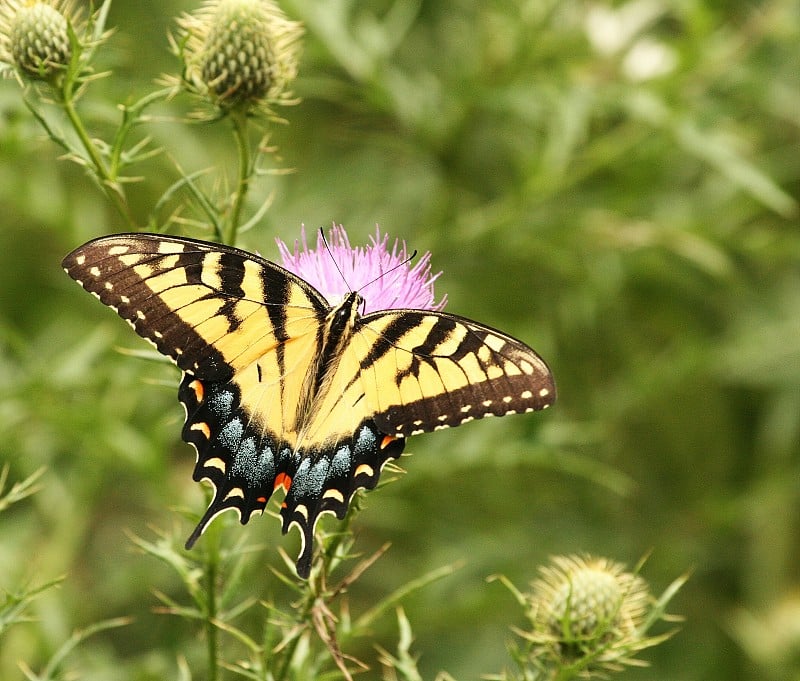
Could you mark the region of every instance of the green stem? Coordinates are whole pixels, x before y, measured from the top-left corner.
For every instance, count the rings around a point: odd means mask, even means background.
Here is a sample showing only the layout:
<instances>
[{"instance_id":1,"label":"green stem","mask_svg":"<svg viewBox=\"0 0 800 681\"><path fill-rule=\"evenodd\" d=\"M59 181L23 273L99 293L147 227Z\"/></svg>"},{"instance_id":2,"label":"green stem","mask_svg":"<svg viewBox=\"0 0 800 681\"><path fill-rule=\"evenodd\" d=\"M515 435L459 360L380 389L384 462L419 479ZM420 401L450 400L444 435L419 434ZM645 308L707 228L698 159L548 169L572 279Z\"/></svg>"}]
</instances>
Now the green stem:
<instances>
[{"instance_id":1,"label":"green stem","mask_svg":"<svg viewBox=\"0 0 800 681\"><path fill-rule=\"evenodd\" d=\"M302 625L307 625L310 621L313 608L318 596L315 587L313 586L310 579L302 584L300 588L301 592L301 600L297 607L297 616L296 621ZM275 681L285 681L288 677L290 666L303 634L302 628L293 639L284 649L283 659L279 668L276 672L274 676Z\"/></svg>"},{"instance_id":2,"label":"green stem","mask_svg":"<svg viewBox=\"0 0 800 681\"><path fill-rule=\"evenodd\" d=\"M238 181L235 193L227 232L224 241L227 245L235 246L237 235L241 220L242 211L249 187L251 176L251 163L248 130L248 121L246 112L236 110L231 112L238 154Z\"/></svg>"},{"instance_id":3,"label":"green stem","mask_svg":"<svg viewBox=\"0 0 800 681\"><path fill-rule=\"evenodd\" d=\"M208 665L208 681L217 681L219 669L218 652L218 629L215 623L217 616L217 579L219 564L219 532L210 532L208 537L205 570L206 594L206 602L205 623L207 643Z\"/></svg>"},{"instance_id":4,"label":"green stem","mask_svg":"<svg viewBox=\"0 0 800 681\"><path fill-rule=\"evenodd\" d=\"M123 165L122 157L124 149L124 143L134 126L142 120L143 111L153 103L166 99L174 93L174 88L167 87L144 96L132 105L125 105L121 106L122 114L122 120L114 138L109 156L108 172L113 177L117 177Z\"/></svg>"},{"instance_id":5,"label":"green stem","mask_svg":"<svg viewBox=\"0 0 800 681\"><path fill-rule=\"evenodd\" d=\"M138 227L135 220L116 180L110 173L101 155L89 136L75 107L71 84L66 84L62 91L62 102L68 118L91 162L99 179L102 189L114 204L119 212L132 228Z\"/></svg>"},{"instance_id":6,"label":"green stem","mask_svg":"<svg viewBox=\"0 0 800 681\"><path fill-rule=\"evenodd\" d=\"M325 599L330 595L330 591L326 594L321 593L328 583L328 576L341 559L337 554L339 545L350 535L350 524L360 509L360 496L356 495L351 501L346 515L336 532L327 543L319 561L320 567L318 572L312 569L312 573L307 581L302 581L300 587L301 599L297 607L297 616L296 621L300 624L308 624L311 620L312 612L319 598ZM293 657L301 639L301 632L284 648L284 657L281 665L274 677L275 681L285 681ZM320 544L324 543L323 537L316 537Z\"/></svg>"}]
</instances>

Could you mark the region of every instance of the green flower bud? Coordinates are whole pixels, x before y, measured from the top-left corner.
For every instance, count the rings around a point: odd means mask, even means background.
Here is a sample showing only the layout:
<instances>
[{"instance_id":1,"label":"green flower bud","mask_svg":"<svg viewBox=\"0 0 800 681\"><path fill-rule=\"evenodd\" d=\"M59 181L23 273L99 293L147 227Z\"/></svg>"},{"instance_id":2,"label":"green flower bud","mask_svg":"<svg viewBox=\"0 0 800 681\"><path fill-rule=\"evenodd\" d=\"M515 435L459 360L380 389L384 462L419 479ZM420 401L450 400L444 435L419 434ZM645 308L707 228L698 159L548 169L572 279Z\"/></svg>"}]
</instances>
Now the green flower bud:
<instances>
[{"instance_id":1,"label":"green flower bud","mask_svg":"<svg viewBox=\"0 0 800 681\"><path fill-rule=\"evenodd\" d=\"M19 75L28 78L53 82L69 65L72 55L72 50L69 34L69 24L75 19L72 1L62 2L55 0L48 2L21 2L17 0L6 0L0 9L0 60L12 65Z\"/></svg>"},{"instance_id":2,"label":"green flower bud","mask_svg":"<svg viewBox=\"0 0 800 681\"><path fill-rule=\"evenodd\" d=\"M566 575L549 597L548 607L550 611L549 626L553 635L577 640L590 638L612 627L618 617L623 598L622 588L615 575L600 569L589 567L579 568Z\"/></svg>"},{"instance_id":3,"label":"green flower bud","mask_svg":"<svg viewBox=\"0 0 800 681\"><path fill-rule=\"evenodd\" d=\"M184 65L183 85L192 92L205 98L224 111L239 108L250 110L261 108L268 111L271 104L285 104L292 103L288 86L297 74L300 28L298 23L287 20L278 7L270 0L208 0L200 10L179 20L180 34L173 42Z\"/></svg>"},{"instance_id":4,"label":"green flower bud","mask_svg":"<svg viewBox=\"0 0 800 681\"><path fill-rule=\"evenodd\" d=\"M550 565L540 568L541 577L533 582L529 599L532 630L522 635L538 646L536 654L558 666L576 664L589 672L613 669L621 665L634 663L632 653L654 644L655 639L645 638L641 629L648 611L649 595L646 583L637 575L625 571L624 566L603 558L572 556L560 556L553 559Z\"/></svg>"}]
</instances>

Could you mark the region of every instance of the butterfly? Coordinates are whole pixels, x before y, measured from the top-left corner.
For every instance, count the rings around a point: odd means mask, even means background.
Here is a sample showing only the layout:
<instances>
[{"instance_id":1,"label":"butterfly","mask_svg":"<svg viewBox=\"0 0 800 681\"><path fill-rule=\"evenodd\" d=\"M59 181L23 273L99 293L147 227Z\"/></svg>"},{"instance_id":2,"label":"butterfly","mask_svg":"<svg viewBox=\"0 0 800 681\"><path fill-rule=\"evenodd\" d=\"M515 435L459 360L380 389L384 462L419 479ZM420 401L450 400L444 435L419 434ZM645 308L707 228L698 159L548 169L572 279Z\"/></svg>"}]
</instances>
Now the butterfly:
<instances>
[{"instance_id":1,"label":"butterfly","mask_svg":"<svg viewBox=\"0 0 800 681\"><path fill-rule=\"evenodd\" d=\"M211 482L214 497L185 545L190 549L216 515L233 508L244 525L254 512L263 512L274 491L283 489L282 533L297 525L303 542L296 565L298 576L307 579L312 565L314 527L321 514L332 513L342 520L357 488L374 489L386 461L399 457L409 436L460 425L484 417L536 411L550 406L557 397L552 374L538 354L527 345L495 329L455 315L430 310L392 309L360 314L364 300L355 290L334 306L304 280L272 262L236 248L192 239L142 233L105 236L88 242L63 258L65 272L117 313L183 371L177 396L187 411L181 437L197 449L193 480Z\"/></svg>"}]
</instances>

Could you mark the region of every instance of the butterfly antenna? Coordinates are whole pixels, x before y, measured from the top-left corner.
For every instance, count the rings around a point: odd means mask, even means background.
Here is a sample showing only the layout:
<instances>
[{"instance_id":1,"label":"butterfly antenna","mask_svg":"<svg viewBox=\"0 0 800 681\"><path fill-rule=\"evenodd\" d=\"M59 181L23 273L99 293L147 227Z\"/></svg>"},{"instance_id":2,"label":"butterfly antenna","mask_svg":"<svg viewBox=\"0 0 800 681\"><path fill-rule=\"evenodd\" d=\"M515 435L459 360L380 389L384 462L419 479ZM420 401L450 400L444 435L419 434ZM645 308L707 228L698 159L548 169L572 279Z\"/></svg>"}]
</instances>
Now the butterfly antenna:
<instances>
[{"instance_id":1,"label":"butterfly antenna","mask_svg":"<svg viewBox=\"0 0 800 681\"><path fill-rule=\"evenodd\" d=\"M418 251L414 250L408 257L385 272L383 272L373 279L361 286L362 290L373 283L377 281L390 274L396 270L406 265L414 259L417 255Z\"/></svg>"},{"instance_id":2,"label":"butterfly antenna","mask_svg":"<svg viewBox=\"0 0 800 681\"><path fill-rule=\"evenodd\" d=\"M347 280L337 262L331 250L327 239L325 236L324 231L322 227L320 227L319 233L327 251L334 265L342 279L349 292L353 292Z\"/></svg>"}]
</instances>

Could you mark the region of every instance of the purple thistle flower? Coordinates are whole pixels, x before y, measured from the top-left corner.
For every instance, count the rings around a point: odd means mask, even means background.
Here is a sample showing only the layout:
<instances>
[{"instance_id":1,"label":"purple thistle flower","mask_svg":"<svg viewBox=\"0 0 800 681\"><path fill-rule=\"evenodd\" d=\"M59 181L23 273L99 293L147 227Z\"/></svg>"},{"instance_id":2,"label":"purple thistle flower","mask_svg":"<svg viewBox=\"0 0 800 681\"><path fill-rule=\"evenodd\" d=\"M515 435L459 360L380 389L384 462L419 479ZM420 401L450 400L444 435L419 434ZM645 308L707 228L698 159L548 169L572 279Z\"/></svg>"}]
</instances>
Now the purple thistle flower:
<instances>
[{"instance_id":1,"label":"purple thistle flower","mask_svg":"<svg viewBox=\"0 0 800 681\"><path fill-rule=\"evenodd\" d=\"M446 303L446 296L435 303L433 284L441 273L431 275L430 253L426 252L413 267L406 261L408 257L406 243L396 239L390 252L388 247L389 235L381 234L378 226L369 246L351 248L345 228L334 224L329 233L328 243L330 254L319 232L315 249L309 249L304 226L301 235L302 247L296 239L293 253L281 239L276 239L284 267L316 288L332 306L339 304L351 290L358 291L365 299L364 314L380 310L411 308L441 311Z\"/></svg>"}]
</instances>

